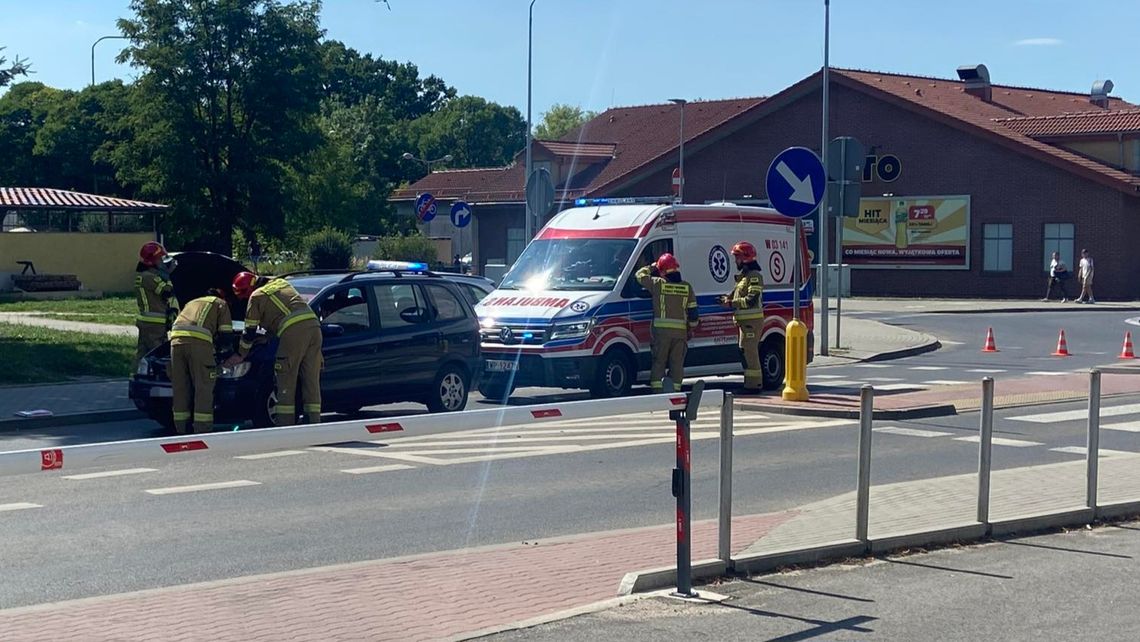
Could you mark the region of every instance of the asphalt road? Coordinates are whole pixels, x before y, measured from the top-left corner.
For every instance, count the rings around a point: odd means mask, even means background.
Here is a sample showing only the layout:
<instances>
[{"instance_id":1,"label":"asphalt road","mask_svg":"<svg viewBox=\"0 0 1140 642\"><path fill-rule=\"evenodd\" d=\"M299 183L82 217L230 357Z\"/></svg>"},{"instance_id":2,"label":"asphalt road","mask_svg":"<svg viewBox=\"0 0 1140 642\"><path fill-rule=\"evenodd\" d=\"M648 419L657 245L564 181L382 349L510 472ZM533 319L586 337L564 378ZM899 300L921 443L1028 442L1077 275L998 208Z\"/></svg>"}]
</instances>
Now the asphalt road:
<instances>
[{"instance_id":1,"label":"asphalt road","mask_svg":"<svg viewBox=\"0 0 1140 642\"><path fill-rule=\"evenodd\" d=\"M48 473L5 478L0 494L0 536L6 554L0 557L0 608L298 568L670 522L673 510L669 479L674 457L672 425L663 417L637 419L625 416L574 424L541 434L530 428L478 433L455 433L408 442L342 444L334 451L309 449L253 459L198 453L173 460L142 461L117 468L118 476L71 479ZM758 415L736 412L735 514L780 511L853 489L858 429L854 422ZM977 466L977 445L960 439L976 434L977 414L875 425L872 481L877 484L972 472ZM1011 441L995 447L994 465L997 469L1080 459L1083 455L1070 449L1084 445L1083 403L1071 403L999 412L994 436ZM717 484L715 424L698 425L693 454L695 519L715 517ZM1113 420L1140 428L1140 397L1106 400L1105 410ZM1104 430L1102 448L1140 452L1140 433L1130 429ZM1025 422L1011 419L1036 412L1070 412L1054 421ZM221 483L230 487L209 490L194 486Z\"/></svg>"}]
</instances>

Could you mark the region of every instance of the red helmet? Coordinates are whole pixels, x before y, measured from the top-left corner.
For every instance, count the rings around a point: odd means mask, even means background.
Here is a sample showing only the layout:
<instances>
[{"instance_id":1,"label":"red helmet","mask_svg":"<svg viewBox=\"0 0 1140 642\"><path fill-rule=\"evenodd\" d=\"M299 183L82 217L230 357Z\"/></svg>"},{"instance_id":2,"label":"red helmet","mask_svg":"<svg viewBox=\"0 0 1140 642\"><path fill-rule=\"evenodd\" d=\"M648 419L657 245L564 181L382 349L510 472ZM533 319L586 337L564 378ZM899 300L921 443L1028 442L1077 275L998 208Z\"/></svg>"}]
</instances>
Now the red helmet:
<instances>
[{"instance_id":1,"label":"red helmet","mask_svg":"<svg viewBox=\"0 0 1140 642\"><path fill-rule=\"evenodd\" d=\"M140 260L145 266L154 267L158 265L163 257L167 255L165 248L159 243L151 241L144 244L141 248L139 254Z\"/></svg>"},{"instance_id":2,"label":"red helmet","mask_svg":"<svg viewBox=\"0 0 1140 642\"><path fill-rule=\"evenodd\" d=\"M738 260L745 262L755 261L757 258L757 252L754 245L746 241L742 241L733 246L731 252Z\"/></svg>"},{"instance_id":3,"label":"red helmet","mask_svg":"<svg viewBox=\"0 0 1140 642\"><path fill-rule=\"evenodd\" d=\"M672 272L676 272L680 270L680 264L672 254L668 253L664 253L656 260L656 266L660 274L665 275Z\"/></svg>"},{"instance_id":4,"label":"red helmet","mask_svg":"<svg viewBox=\"0 0 1140 642\"><path fill-rule=\"evenodd\" d=\"M232 288L236 297L240 299L248 299L251 295L254 289L257 278L255 274L248 272L241 272L234 276L232 283Z\"/></svg>"}]
</instances>

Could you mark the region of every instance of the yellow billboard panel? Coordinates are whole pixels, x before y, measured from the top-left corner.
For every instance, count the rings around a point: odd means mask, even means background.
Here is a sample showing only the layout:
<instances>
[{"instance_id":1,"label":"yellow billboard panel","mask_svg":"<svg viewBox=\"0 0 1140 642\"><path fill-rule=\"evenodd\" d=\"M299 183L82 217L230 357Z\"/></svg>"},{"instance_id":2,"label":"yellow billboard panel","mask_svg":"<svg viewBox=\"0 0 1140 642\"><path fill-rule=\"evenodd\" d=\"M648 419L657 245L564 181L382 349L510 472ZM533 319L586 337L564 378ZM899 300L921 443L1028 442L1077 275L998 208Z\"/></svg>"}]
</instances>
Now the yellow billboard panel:
<instances>
[{"instance_id":1,"label":"yellow billboard panel","mask_svg":"<svg viewBox=\"0 0 1140 642\"><path fill-rule=\"evenodd\" d=\"M861 199L859 216L842 218L843 227L842 262L857 266L876 267L943 269L969 269L970 196L938 196L934 197L890 197Z\"/></svg>"}]
</instances>

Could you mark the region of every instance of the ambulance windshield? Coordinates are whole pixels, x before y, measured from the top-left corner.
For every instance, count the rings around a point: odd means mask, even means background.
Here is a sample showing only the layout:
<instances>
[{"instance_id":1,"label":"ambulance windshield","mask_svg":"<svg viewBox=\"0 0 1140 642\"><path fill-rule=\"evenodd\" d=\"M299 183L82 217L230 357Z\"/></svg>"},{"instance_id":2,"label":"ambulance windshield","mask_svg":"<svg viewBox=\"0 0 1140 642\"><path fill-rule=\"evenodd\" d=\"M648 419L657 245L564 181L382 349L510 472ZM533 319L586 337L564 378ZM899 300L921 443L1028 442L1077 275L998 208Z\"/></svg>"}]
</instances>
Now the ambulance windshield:
<instances>
[{"instance_id":1,"label":"ambulance windshield","mask_svg":"<svg viewBox=\"0 0 1140 642\"><path fill-rule=\"evenodd\" d=\"M636 239L554 239L533 241L524 251L500 285L500 289L532 290L612 290L618 282L636 246Z\"/></svg>"}]
</instances>

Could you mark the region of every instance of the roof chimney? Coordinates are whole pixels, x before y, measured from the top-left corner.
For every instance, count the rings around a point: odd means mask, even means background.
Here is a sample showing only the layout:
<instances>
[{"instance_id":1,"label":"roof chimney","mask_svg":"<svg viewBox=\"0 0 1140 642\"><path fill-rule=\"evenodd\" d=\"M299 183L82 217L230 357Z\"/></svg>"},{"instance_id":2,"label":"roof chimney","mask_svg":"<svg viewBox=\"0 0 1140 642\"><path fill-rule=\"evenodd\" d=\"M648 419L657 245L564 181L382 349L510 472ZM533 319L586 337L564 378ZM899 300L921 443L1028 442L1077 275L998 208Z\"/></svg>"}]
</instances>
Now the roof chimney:
<instances>
[{"instance_id":1,"label":"roof chimney","mask_svg":"<svg viewBox=\"0 0 1140 642\"><path fill-rule=\"evenodd\" d=\"M992 88L990 82L990 76L987 67L983 64L969 65L958 67L957 72L958 76L965 84L964 88L966 93L980 98L986 102L990 102L992 97Z\"/></svg>"},{"instance_id":2,"label":"roof chimney","mask_svg":"<svg viewBox=\"0 0 1140 642\"><path fill-rule=\"evenodd\" d=\"M1104 80L1098 80L1094 82L1091 90L1089 99L1092 104L1098 107L1107 109L1109 105L1109 98L1108 94L1113 90L1114 86L1111 80L1106 79Z\"/></svg>"}]
</instances>

